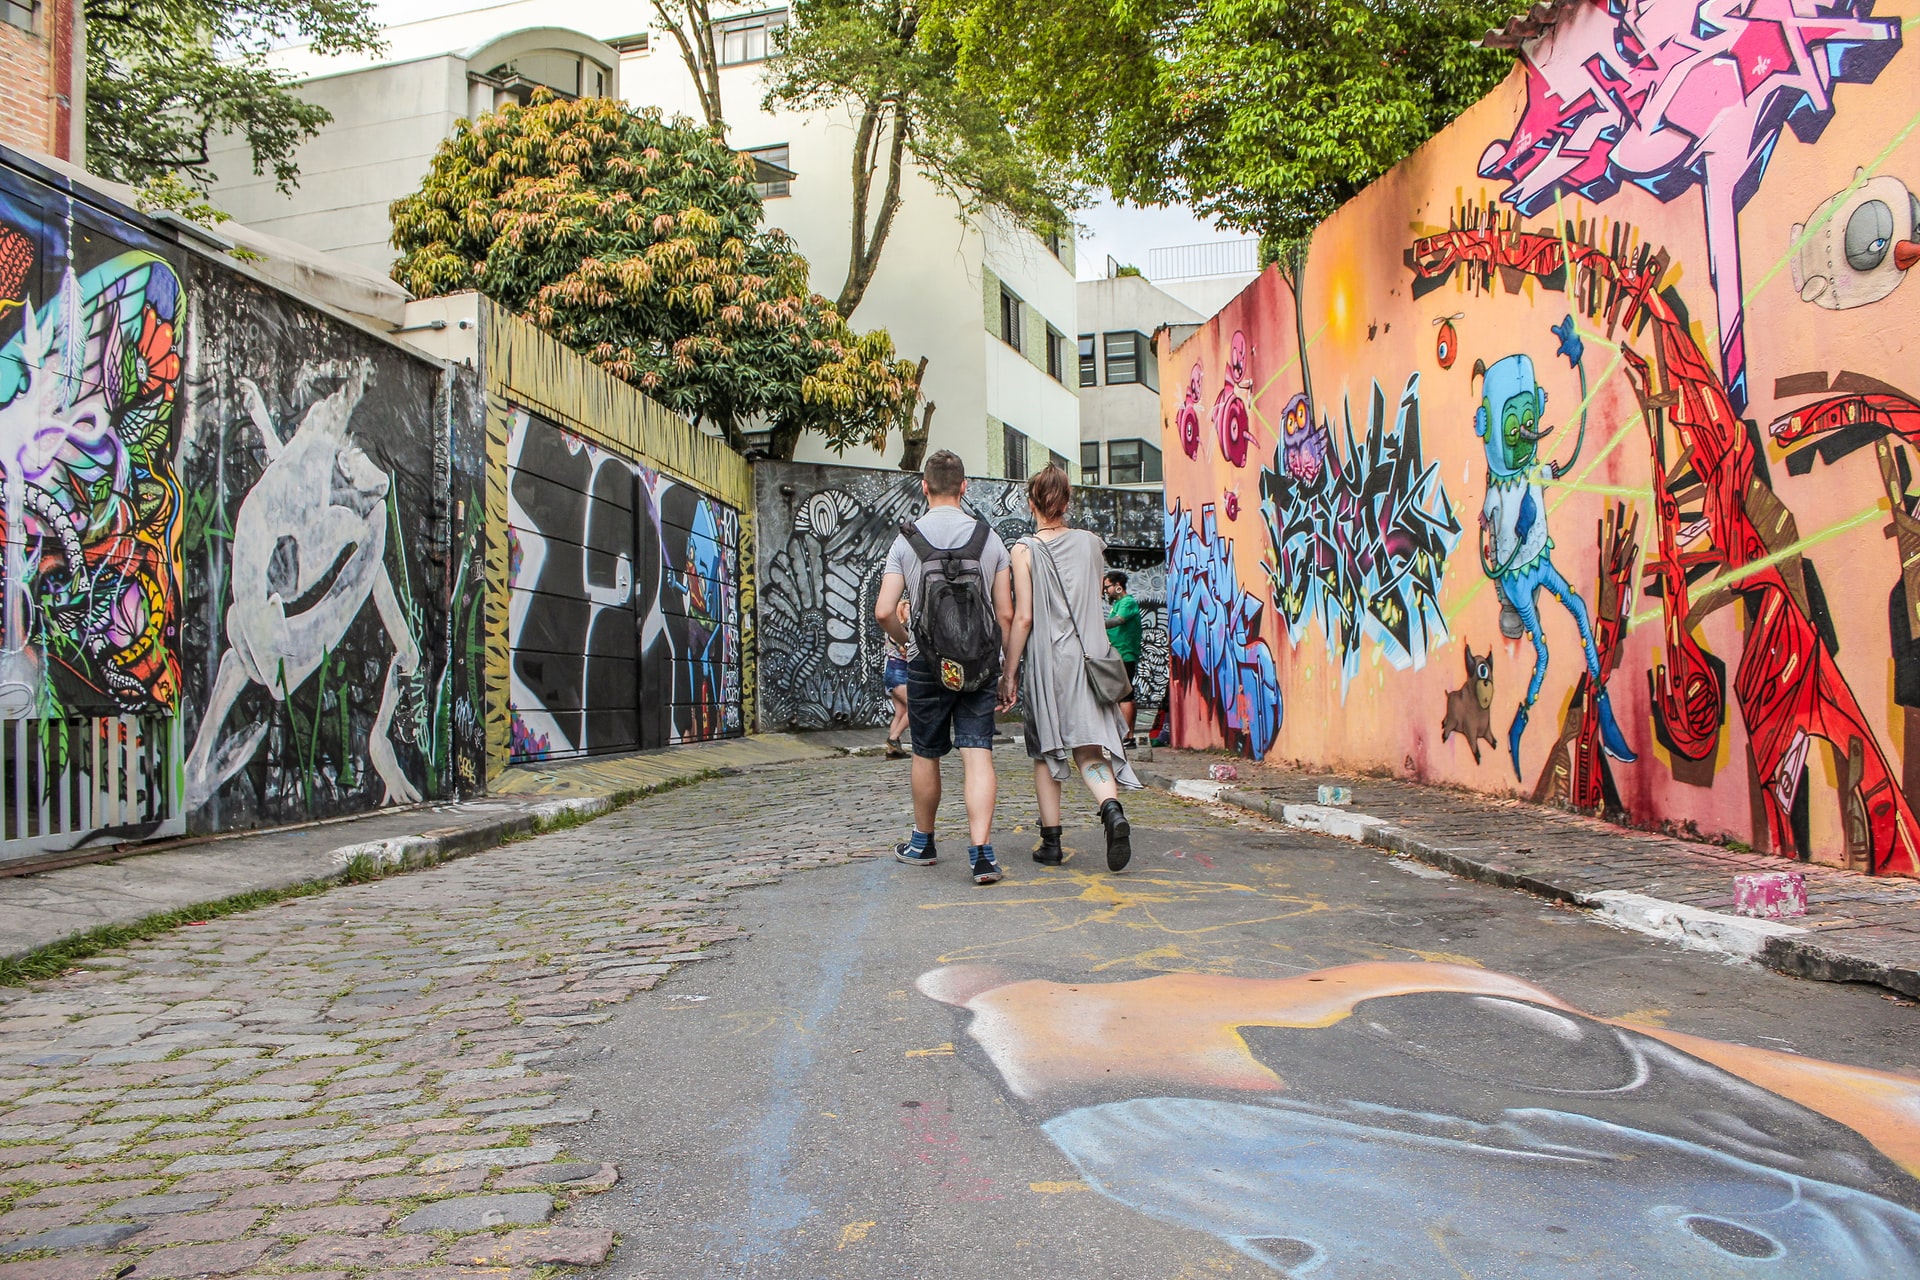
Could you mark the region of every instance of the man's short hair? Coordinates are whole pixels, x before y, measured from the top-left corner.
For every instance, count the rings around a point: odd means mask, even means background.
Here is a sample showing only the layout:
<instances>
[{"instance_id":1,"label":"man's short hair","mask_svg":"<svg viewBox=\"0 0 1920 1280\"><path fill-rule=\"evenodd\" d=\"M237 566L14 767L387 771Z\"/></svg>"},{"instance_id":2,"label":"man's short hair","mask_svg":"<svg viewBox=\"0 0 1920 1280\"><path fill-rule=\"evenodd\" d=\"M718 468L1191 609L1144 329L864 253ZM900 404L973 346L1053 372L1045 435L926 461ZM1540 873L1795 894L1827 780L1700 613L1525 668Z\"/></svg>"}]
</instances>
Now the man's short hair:
<instances>
[{"instance_id":1,"label":"man's short hair","mask_svg":"<svg viewBox=\"0 0 1920 1280\"><path fill-rule=\"evenodd\" d=\"M1127 588L1129 581L1128 575L1124 571L1112 570L1105 573L1105 580L1120 587L1123 591Z\"/></svg>"},{"instance_id":2,"label":"man's short hair","mask_svg":"<svg viewBox=\"0 0 1920 1280\"><path fill-rule=\"evenodd\" d=\"M923 471L923 480L929 495L935 497L959 497L966 479L964 464L959 456L952 451L943 449L935 452L926 459Z\"/></svg>"}]
</instances>

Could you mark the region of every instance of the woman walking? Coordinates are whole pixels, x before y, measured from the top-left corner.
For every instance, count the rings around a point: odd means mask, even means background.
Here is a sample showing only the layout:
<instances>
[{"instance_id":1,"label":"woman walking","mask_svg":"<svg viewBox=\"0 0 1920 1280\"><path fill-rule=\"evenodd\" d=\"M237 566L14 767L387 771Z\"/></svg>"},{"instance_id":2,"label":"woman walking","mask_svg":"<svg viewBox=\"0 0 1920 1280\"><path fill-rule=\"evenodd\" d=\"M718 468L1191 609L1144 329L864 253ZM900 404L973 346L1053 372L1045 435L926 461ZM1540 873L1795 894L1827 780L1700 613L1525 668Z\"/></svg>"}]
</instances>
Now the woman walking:
<instances>
[{"instance_id":1,"label":"woman walking","mask_svg":"<svg viewBox=\"0 0 1920 1280\"><path fill-rule=\"evenodd\" d=\"M1124 757L1125 728L1115 688L1098 691L1095 683L1125 681L1124 670L1107 638L1103 595L1104 543L1096 534L1067 526L1071 487L1065 471L1053 464L1028 480L1028 499L1037 531L1019 541L1011 551L1014 605L1000 692L1002 704L1011 705L1017 691L1024 696L1026 749L1035 764L1035 784L1041 819L1041 842L1032 855L1042 866L1062 863L1062 785L1077 766L1096 803L1105 834L1109 870L1120 871L1131 860L1130 829L1117 790L1141 786Z\"/></svg>"}]
</instances>

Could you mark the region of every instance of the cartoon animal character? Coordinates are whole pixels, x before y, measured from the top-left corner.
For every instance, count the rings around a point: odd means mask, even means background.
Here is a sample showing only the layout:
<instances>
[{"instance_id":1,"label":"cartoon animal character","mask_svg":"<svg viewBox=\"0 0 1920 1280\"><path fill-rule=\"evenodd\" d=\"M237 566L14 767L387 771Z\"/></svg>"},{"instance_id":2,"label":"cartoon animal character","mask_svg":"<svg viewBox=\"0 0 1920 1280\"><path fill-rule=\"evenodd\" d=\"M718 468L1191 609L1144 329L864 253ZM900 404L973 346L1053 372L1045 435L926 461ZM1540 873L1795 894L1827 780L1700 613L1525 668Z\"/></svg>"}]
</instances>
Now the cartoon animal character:
<instances>
[{"instance_id":1,"label":"cartoon animal character","mask_svg":"<svg viewBox=\"0 0 1920 1280\"><path fill-rule=\"evenodd\" d=\"M1436 347L1436 361L1442 369L1450 369L1457 359L1458 349L1458 336L1452 321L1463 318L1464 313L1455 313L1449 316L1435 318L1433 324L1437 326Z\"/></svg>"},{"instance_id":2,"label":"cartoon animal character","mask_svg":"<svg viewBox=\"0 0 1920 1280\"><path fill-rule=\"evenodd\" d=\"M365 749L385 788L383 803L408 804L421 798L398 762L390 737L405 681L418 678L422 657L384 563L390 479L350 437L348 424L373 375L369 361L356 361L344 367L324 366L302 374L340 377L339 388L310 406L290 440L282 440L257 384L243 378L240 383L269 464L248 492L234 521L226 647L186 767L186 808L197 809L250 760L270 728L263 720L230 737L223 736L224 721L248 683L258 684L283 703L334 652L370 597L394 648L382 697Z\"/></svg>"},{"instance_id":3,"label":"cartoon animal character","mask_svg":"<svg viewBox=\"0 0 1920 1280\"><path fill-rule=\"evenodd\" d=\"M1567 610L1578 629L1591 682L1595 686L1603 749L1623 763L1635 760L1612 712L1586 605L1551 561L1553 545L1547 528L1544 485L1567 473L1579 456L1586 428L1583 346L1569 314L1553 331L1560 341L1557 350L1579 374L1583 399L1580 432L1570 456L1561 463L1538 462L1538 443L1555 428L1543 423L1547 392L1538 385L1532 361L1525 353L1506 356L1489 368L1476 362L1473 375L1481 381L1482 401L1476 412L1475 433L1483 439L1487 464L1487 493L1481 517L1483 570L1495 583L1504 604L1532 640L1536 658L1528 689L1508 732L1508 744L1516 776L1521 777L1520 744L1551 659L1538 612L1537 594L1544 586Z\"/></svg>"},{"instance_id":4,"label":"cartoon animal character","mask_svg":"<svg viewBox=\"0 0 1920 1280\"><path fill-rule=\"evenodd\" d=\"M1282 414L1282 445L1285 473L1309 489L1314 488L1328 467L1331 442L1326 428L1314 422L1308 399L1303 392L1290 399Z\"/></svg>"},{"instance_id":5,"label":"cartoon animal character","mask_svg":"<svg viewBox=\"0 0 1920 1280\"><path fill-rule=\"evenodd\" d=\"M1237 330L1232 336L1225 382L1216 398L1213 415L1222 454L1234 467L1244 466L1252 439L1250 420L1250 404L1253 392L1250 369L1251 347L1244 333Z\"/></svg>"},{"instance_id":6,"label":"cartoon animal character","mask_svg":"<svg viewBox=\"0 0 1920 1280\"><path fill-rule=\"evenodd\" d=\"M1442 723L1442 742L1446 743L1455 732L1463 735L1469 743L1476 765L1482 761L1479 746L1481 740L1497 748L1498 740L1491 728L1491 711L1494 689L1492 648L1485 655L1476 655L1468 644L1465 651L1466 684L1447 694L1445 714Z\"/></svg>"},{"instance_id":7,"label":"cartoon animal character","mask_svg":"<svg viewBox=\"0 0 1920 1280\"><path fill-rule=\"evenodd\" d=\"M1820 204L1805 222L1792 227L1792 244L1799 246L1790 263L1791 278L1802 300L1829 310L1842 310L1876 303L1891 294L1920 259L1920 201L1899 178L1890 176L1866 177L1864 170L1857 170L1853 185ZM1815 227L1814 234L1801 243L1809 223Z\"/></svg>"},{"instance_id":8,"label":"cartoon animal character","mask_svg":"<svg viewBox=\"0 0 1920 1280\"><path fill-rule=\"evenodd\" d=\"M1184 395L1182 404L1175 417L1175 422L1179 432L1183 450L1188 458L1197 458L1201 443L1201 431L1198 406L1201 399L1204 376L1202 364L1196 361L1191 370L1188 387Z\"/></svg>"}]
</instances>

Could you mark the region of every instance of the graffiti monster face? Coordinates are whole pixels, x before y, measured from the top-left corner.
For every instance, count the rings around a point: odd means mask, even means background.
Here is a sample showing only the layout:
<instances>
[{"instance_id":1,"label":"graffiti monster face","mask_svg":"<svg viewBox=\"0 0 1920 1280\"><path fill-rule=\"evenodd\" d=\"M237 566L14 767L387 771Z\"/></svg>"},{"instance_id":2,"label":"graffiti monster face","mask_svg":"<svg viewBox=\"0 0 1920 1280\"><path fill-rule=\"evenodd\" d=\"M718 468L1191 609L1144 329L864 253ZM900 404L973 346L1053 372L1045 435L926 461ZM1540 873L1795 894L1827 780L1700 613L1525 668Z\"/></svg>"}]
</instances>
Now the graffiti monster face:
<instances>
[{"instance_id":1,"label":"graffiti monster face","mask_svg":"<svg viewBox=\"0 0 1920 1280\"><path fill-rule=\"evenodd\" d=\"M1181 405L1176 414L1176 423L1184 453L1190 458L1197 458L1201 443L1201 429L1198 408L1202 395L1204 372L1201 363L1195 362L1190 373L1189 383Z\"/></svg>"},{"instance_id":2,"label":"graffiti monster face","mask_svg":"<svg viewBox=\"0 0 1920 1280\"><path fill-rule=\"evenodd\" d=\"M1553 429L1542 425L1547 394L1537 383L1531 358L1521 353L1503 358L1484 370L1481 404L1475 415L1475 431L1483 440L1489 469L1497 476L1510 476L1522 473L1535 463L1538 441Z\"/></svg>"},{"instance_id":3,"label":"graffiti monster face","mask_svg":"<svg viewBox=\"0 0 1920 1280\"><path fill-rule=\"evenodd\" d=\"M1790 265L1793 283L1802 300L1829 310L1843 310L1875 303L1891 294L1920 259L1920 201L1899 178L1884 176L1867 179L1863 170L1856 175L1857 188L1836 194L1813 211L1806 224L1795 224L1792 230L1793 243L1799 243L1809 223L1817 230L1795 254Z\"/></svg>"}]
</instances>

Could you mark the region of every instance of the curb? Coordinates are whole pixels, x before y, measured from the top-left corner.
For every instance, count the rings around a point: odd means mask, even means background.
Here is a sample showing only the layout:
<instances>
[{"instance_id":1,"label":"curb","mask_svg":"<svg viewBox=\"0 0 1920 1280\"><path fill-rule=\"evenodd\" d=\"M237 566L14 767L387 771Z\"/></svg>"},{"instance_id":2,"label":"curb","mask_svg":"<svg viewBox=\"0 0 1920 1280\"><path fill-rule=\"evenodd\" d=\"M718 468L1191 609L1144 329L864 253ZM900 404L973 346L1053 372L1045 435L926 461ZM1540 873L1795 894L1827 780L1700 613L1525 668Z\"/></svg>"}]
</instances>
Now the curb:
<instances>
[{"instance_id":1,"label":"curb","mask_svg":"<svg viewBox=\"0 0 1920 1280\"><path fill-rule=\"evenodd\" d=\"M592 796L531 801L513 813L411 835L340 846L323 855L335 868L327 874L302 877L237 895L265 894L277 899L318 892L354 882L356 865L370 868L379 876L424 869L452 860L489 851L513 840L585 823L648 796L739 772L732 766L700 770L659 782L622 788ZM0 968L30 965L35 957L75 948L70 957L77 960L124 943L116 939L95 945L89 936L133 930L142 935L167 931L170 926L153 924L162 919L189 917L196 912L220 907L224 899L193 903L144 916L93 927L56 940L12 951L0 943ZM487 797L496 802L512 796Z\"/></svg>"},{"instance_id":2,"label":"curb","mask_svg":"<svg viewBox=\"0 0 1920 1280\"><path fill-rule=\"evenodd\" d=\"M1756 962L1789 976L1828 982L1862 982L1881 986L1920 1000L1920 969L1846 951L1812 930L1782 922L1729 915L1620 890L1595 892L1545 879L1470 853L1431 844L1385 820L1348 809L1280 801L1219 782L1174 778L1148 770L1135 770L1144 783L1185 799L1236 806L1297 830L1336 837L1425 863L1460 877L1511 889L1590 910L1608 923L1676 943L1684 947Z\"/></svg>"}]
</instances>

